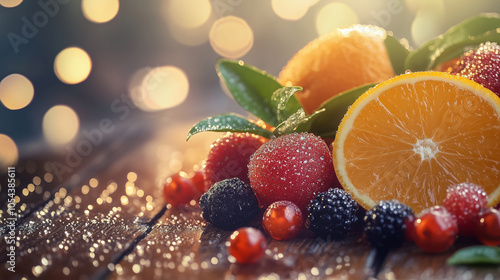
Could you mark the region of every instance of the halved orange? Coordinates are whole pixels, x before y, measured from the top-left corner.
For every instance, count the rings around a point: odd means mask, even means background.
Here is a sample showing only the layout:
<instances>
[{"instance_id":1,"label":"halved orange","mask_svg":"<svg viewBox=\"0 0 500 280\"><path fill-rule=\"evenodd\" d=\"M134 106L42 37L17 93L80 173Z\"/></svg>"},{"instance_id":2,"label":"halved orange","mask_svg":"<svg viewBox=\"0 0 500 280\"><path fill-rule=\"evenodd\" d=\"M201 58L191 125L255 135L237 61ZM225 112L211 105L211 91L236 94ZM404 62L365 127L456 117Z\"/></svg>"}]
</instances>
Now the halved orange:
<instances>
[{"instance_id":1,"label":"halved orange","mask_svg":"<svg viewBox=\"0 0 500 280\"><path fill-rule=\"evenodd\" d=\"M343 187L364 209L370 209L382 200L396 199L408 205L417 213L428 207L441 204L445 197L447 188L452 185L463 182L470 182L482 186L489 195L488 203L491 207L500 201L500 98L489 90L470 80L441 72L417 72L398 76L381 83L364 93L350 108L343 119L337 132L333 148L333 160L336 173Z\"/></svg>"}]
</instances>

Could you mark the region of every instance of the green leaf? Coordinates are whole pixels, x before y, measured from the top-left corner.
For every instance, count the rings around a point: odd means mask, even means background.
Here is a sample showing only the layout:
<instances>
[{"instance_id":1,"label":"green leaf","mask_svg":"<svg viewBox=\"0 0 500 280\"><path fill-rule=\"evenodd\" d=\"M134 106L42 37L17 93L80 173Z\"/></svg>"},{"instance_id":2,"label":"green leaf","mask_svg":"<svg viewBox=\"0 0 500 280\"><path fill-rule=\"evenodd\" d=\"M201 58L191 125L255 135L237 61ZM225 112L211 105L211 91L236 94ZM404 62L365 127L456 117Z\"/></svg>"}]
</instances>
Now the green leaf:
<instances>
[{"instance_id":1,"label":"green leaf","mask_svg":"<svg viewBox=\"0 0 500 280\"><path fill-rule=\"evenodd\" d=\"M388 34L384 42L386 49L387 49L392 66L395 73L397 75L405 73L406 68L405 67L405 61L410 52L407 46L398 40L394 37Z\"/></svg>"},{"instance_id":2,"label":"green leaf","mask_svg":"<svg viewBox=\"0 0 500 280\"><path fill-rule=\"evenodd\" d=\"M273 133L275 136L279 136L296 132L308 132L312 123L312 121L324 112L324 110L320 110L316 111L311 115L306 114L303 108L300 108L286 120L279 124L275 129Z\"/></svg>"},{"instance_id":3,"label":"green leaf","mask_svg":"<svg viewBox=\"0 0 500 280\"><path fill-rule=\"evenodd\" d=\"M475 47L481 43L488 41L496 42L500 42L500 15L493 13L488 14L483 14L476 16L464 21L459 24L452 27L443 34L427 42L413 52L409 54L405 62L405 68L414 71L421 71L430 70L439 64L454 58L458 57L468 49Z\"/></svg>"},{"instance_id":4,"label":"green leaf","mask_svg":"<svg viewBox=\"0 0 500 280\"><path fill-rule=\"evenodd\" d=\"M310 132L314 133L325 138L334 138L339 125L349 108L362 94L375 85L376 84L367 84L343 92L331 98L323 103L319 108L319 110L326 110L311 122Z\"/></svg>"},{"instance_id":5,"label":"green leaf","mask_svg":"<svg viewBox=\"0 0 500 280\"><path fill-rule=\"evenodd\" d=\"M481 245L479 246L473 246L464 248L454 253L447 261L448 264L453 265L500 265L500 247L486 246Z\"/></svg>"},{"instance_id":6,"label":"green leaf","mask_svg":"<svg viewBox=\"0 0 500 280\"><path fill-rule=\"evenodd\" d=\"M261 127L250 121L242 116L232 113L230 114L222 114L204 119L192 127L187 136L187 141L192 136L198 133L207 131L220 132L247 132L259 135L270 139L273 135L270 131Z\"/></svg>"},{"instance_id":7,"label":"green leaf","mask_svg":"<svg viewBox=\"0 0 500 280\"><path fill-rule=\"evenodd\" d=\"M276 127L279 123L276 110L271 101L272 94L282 86L273 76L252 66L244 64L242 61L235 61L226 59L222 59L217 62L216 67L217 72L220 78L227 87L238 104L247 111L253 114L267 123Z\"/></svg>"},{"instance_id":8,"label":"green leaf","mask_svg":"<svg viewBox=\"0 0 500 280\"><path fill-rule=\"evenodd\" d=\"M296 112L301 108L302 108L295 96L295 93L302 90L302 87L283 87L278 89L272 94L271 101L273 105L277 110L277 117L279 122L283 122Z\"/></svg>"}]
</instances>

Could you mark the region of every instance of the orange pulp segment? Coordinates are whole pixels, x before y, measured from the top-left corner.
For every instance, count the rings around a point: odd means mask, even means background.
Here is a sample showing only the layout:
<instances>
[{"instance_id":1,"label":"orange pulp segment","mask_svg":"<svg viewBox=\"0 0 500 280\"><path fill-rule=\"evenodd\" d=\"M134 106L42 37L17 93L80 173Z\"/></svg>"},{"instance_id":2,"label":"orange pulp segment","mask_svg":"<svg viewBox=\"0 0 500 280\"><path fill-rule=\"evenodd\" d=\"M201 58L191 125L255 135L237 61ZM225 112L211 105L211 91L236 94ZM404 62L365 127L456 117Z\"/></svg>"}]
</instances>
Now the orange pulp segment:
<instances>
[{"instance_id":1,"label":"orange pulp segment","mask_svg":"<svg viewBox=\"0 0 500 280\"><path fill-rule=\"evenodd\" d=\"M488 205L492 206L500 201L500 98L489 90L470 80L441 72L417 72L398 76L381 83L364 93L350 108L341 122L334 141L333 156L334 166L339 180L344 188L364 209L370 209L382 200L396 199L408 205L417 213L431 206L441 204L446 195L446 189L451 185L463 182L475 183L483 187L489 195Z\"/></svg>"}]
</instances>

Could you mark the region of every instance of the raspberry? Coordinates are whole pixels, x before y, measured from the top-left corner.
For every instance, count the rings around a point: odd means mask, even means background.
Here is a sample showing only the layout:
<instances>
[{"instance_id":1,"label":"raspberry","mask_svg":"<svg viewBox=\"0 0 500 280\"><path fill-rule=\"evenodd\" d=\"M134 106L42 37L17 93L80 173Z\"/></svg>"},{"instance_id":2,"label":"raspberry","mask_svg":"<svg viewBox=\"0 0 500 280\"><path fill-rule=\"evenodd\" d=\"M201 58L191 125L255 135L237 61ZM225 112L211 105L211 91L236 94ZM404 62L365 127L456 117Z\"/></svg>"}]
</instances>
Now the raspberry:
<instances>
[{"instance_id":1,"label":"raspberry","mask_svg":"<svg viewBox=\"0 0 500 280\"><path fill-rule=\"evenodd\" d=\"M219 228L227 230L233 230L239 227L244 226L252 220L259 212L259 204L254 192L250 186L237 178L231 178L215 183L206 193L202 195L199 204L203 211L203 217L206 221Z\"/></svg>"},{"instance_id":2,"label":"raspberry","mask_svg":"<svg viewBox=\"0 0 500 280\"><path fill-rule=\"evenodd\" d=\"M458 226L455 218L443 207L439 206L435 206L423 211L415 221L414 225L413 240L418 247L427 252L434 253L445 251L453 245L458 233Z\"/></svg>"},{"instance_id":3,"label":"raspberry","mask_svg":"<svg viewBox=\"0 0 500 280\"><path fill-rule=\"evenodd\" d=\"M266 138L248 133L227 133L213 143L204 164L204 171L205 187L207 190L214 184L219 181L236 177L248 184L250 183L248 176L248 166L251 155L264 143L268 141Z\"/></svg>"},{"instance_id":4,"label":"raspberry","mask_svg":"<svg viewBox=\"0 0 500 280\"><path fill-rule=\"evenodd\" d=\"M357 212L359 206L351 197L348 193L341 189L336 188L332 188L327 191L319 194L310 202L308 209L308 216L306 225L315 235L326 239L329 237L333 239L338 240L346 237L347 234L358 221Z\"/></svg>"},{"instance_id":5,"label":"raspberry","mask_svg":"<svg viewBox=\"0 0 500 280\"><path fill-rule=\"evenodd\" d=\"M264 144L258 149L250 159L249 170L250 183L263 207L268 207L272 202L283 200L289 201L295 203L305 214L309 201L314 198L316 194L326 191L333 186L335 175L332 161L331 154L325 142L319 137L309 133L294 133L275 138Z\"/></svg>"},{"instance_id":6,"label":"raspberry","mask_svg":"<svg viewBox=\"0 0 500 280\"><path fill-rule=\"evenodd\" d=\"M459 229L459 234L466 236L473 236L475 233L475 228L478 215L481 209L487 207L487 195L483 188L477 185L470 183L460 183L462 184L455 185L448 188L446 197L443 202L443 206L447 209L450 214L454 215L457 221Z\"/></svg>"},{"instance_id":7,"label":"raspberry","mask_svg":"<svg viewBox=\"0 0 500 280\"><path fill-rule=\"evenodd\" d=\"M407 227L406 222L407 218L413 216L413 212L410 207L403 204L396 200L391 200L387 201L380 201L377 205L367 212L364 218L365 226L364 231L369 242L375 247L381 249L395 249L400 247L406 239L406 229Z\"/></svg>"},{"instance_id":8,"label":"raspberry","mask_svg":"<svg viewBox=\"0 0 500 280\"><path fill-rule=\"evenodd\" d=\"M477 226L476 236L483 244L491 246L500 246L500 211L496 209L492 208L487 209L483 209L480 213L478 217Z\"/></svg>"},{"instance_id":9,"label":"raspberry","mask_svg":"<svg viewBox=\"0 0 500 280\"><path fill-rule=\"evenodd\" d=\"M228 249L228 253L235 258L236 262L240 263L245 264L255 263L259 261L264 254L267 247L267 242L262 232L254 228L248 227L244 227L246 228L241 228L233 232L229 239Z\"/></svg>"},{"instance_id":10,"label":"raspberry","mask_svg":"<svg viewBox=\"0 0 500 280\"><path fill-rule=\"evenodd\" d=\"M489 89L500 96L500 46L496 43L487 42L482 44L475 50L471 50L465 53L449 71L450 73L465 77L476 82Z\"/></svg>"},{"instance_id":11,"label":"raspberry","mask_svg":"<svg viewBox=\"0 0 500 280\"><path fill-rule=\"evenodd\" d=\"M271 204L266 210L264 214L262 223L265 231L274 239L279 240L286 240L295 237L302 229L304 225L304 217L300 209L294 203L287 201L278 201Z\"/></svg>"}]
</instances>

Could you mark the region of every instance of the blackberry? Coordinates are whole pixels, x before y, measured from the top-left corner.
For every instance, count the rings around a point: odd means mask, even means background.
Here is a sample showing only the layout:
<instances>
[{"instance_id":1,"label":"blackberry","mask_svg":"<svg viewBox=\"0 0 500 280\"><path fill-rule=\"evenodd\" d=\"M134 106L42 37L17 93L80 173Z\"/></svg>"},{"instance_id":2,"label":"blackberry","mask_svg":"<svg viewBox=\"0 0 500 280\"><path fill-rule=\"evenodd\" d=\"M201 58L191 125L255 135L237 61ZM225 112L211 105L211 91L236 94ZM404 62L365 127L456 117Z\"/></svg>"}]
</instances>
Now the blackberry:
<instances>
[{"instance_id":1,"label":"blackberry","mask_svg":"<svg viewBox=\"0 0 500 280\"><path fill-rule=\"evenodd\" d=\"M375 247L381 249L395 249L401 246L405 240L406 228L405 221L406 217L413 214L412 209L396 200L380 201L377 205L367 212L364 218L365 225L364 230L366 236L369 242Z\"/></svg>"},{"instance_id":2,"label":"blackberry","mask_svg":"<svg viewBox=\"0 0 500 280\"><path fill-rule=\"evenodd\" d=\"M203 211L203 217L206 221L219 228L227 230L234 230L247 224L259 213L259 204L256 196L252 188L247 184L237 178L223 180L216 183L200 198L199 204Z\"/></svg>"},{"instance_id":3,"label":"blackberry","mask_svg":"<svg viewBox=\"0 0 500 280\"><path fill-rule=\"evenodd\" d=\"M357 213L359 206L351 197L348 193L341 189L335 188L331 188L327 191L319 194L310 202L308 209L308 216L306 225L315 235L325 239L330 238L337 240L345 238L347 234L358 221Z\"/></svg>"}]
</instances>

